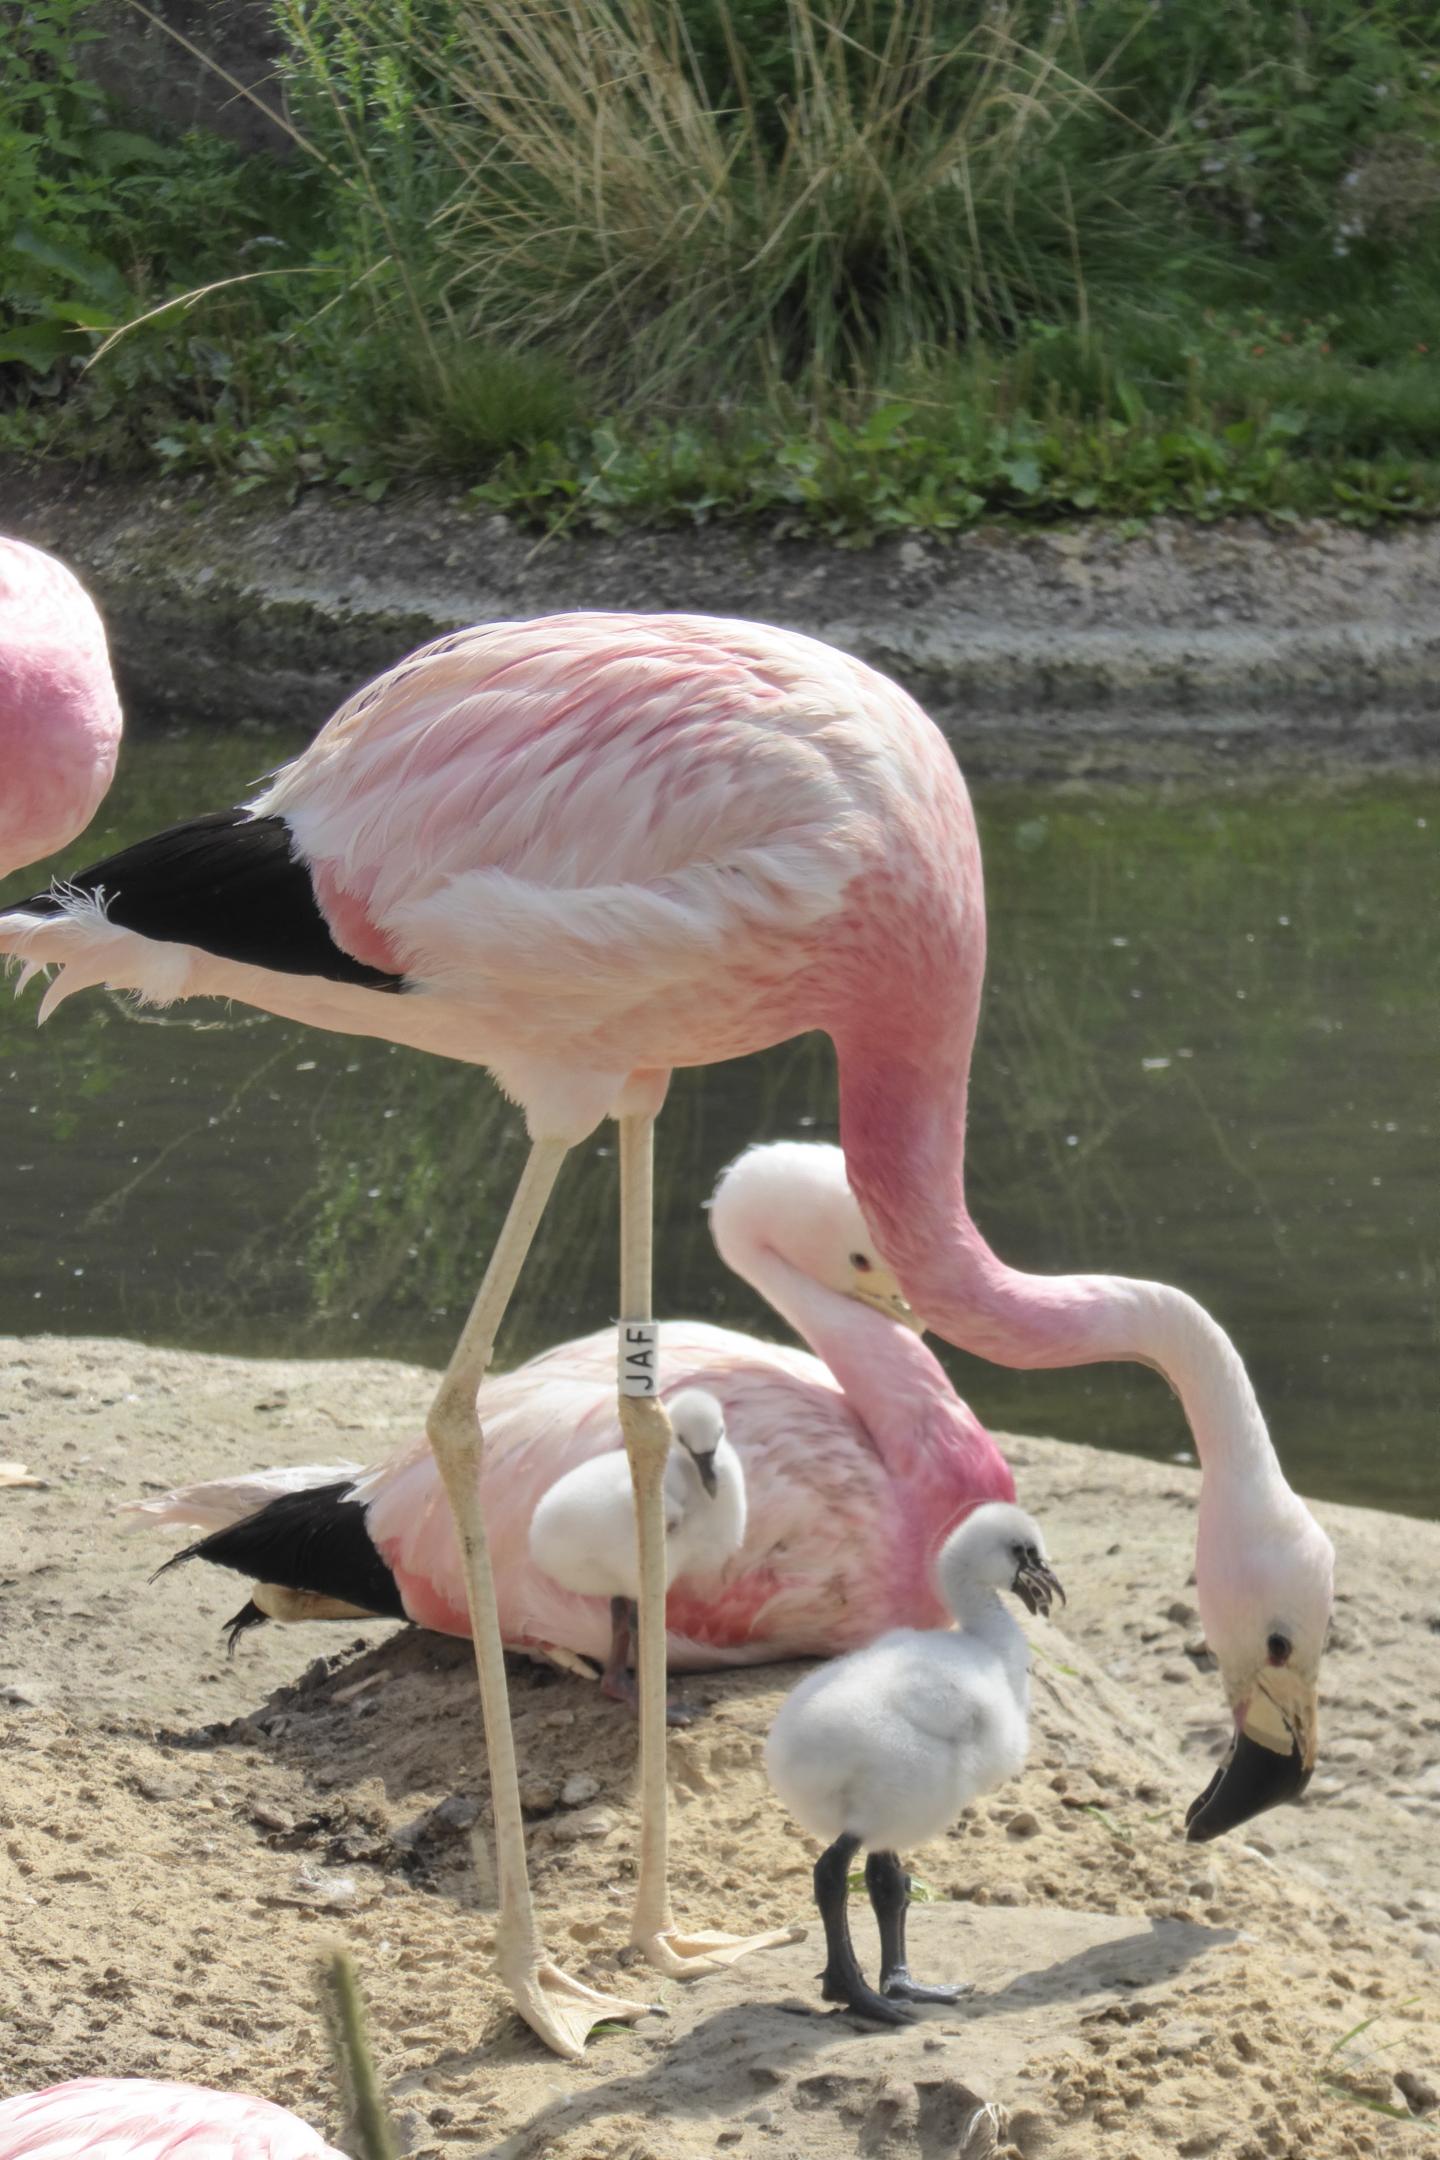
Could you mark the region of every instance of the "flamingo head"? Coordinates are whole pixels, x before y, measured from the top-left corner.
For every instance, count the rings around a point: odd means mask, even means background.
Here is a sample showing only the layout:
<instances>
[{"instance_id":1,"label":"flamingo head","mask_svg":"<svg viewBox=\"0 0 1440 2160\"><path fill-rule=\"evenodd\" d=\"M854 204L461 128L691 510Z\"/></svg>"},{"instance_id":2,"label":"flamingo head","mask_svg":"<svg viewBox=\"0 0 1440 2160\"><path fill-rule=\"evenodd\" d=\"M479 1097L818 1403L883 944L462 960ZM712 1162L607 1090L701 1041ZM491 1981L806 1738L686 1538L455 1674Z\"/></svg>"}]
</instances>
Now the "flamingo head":
<instances>
[{"instance_id":1,"label":"flamingo head","mask_svg":"<svg viewBox=\"0 0 1440 2160\"><path fill-rule=\"evenodd\" d=\"M763 1245L813 1281L874 1308L921 1334L926 1326L906 1300L895 1275L883 1259L848 1182L842 1149L824 1143L779 1141L752 1146L724 1171L710 1204L711 1230L722 1258L739 1273L746 1274L745 1254Z\"/></svg>"},{"instance_id":2,"label":"flamingo head","mask_svg":"<svg viewBox=\"0 0 1440 2160\"><path fill-rule=\"evenodd\" d=\"M691 1458L706 1494L714 1499L718 1488L715 1464L716 1453L726 1438L723 1410L718 1400L704 1389L688 1388L672 1396L666 1405L675 1441Z\"/></svg>"},{"instance_id":3,"label":"flamingo head","mask_svg":"<svg viewBox=\"0 0 1440 2160\"><path fill-rule=\"evenodd\" d=\"M935 1565L937 1588L957 1618L962 1616L971 1587L1012 1591L1031 1614L1048 1617L1055 1598L1066 1603L1064 1588L1050 1566L1043 1536L1034 1518L1014 1503L988 1502L973 1509L945 1541Z\"/></svg>"},{"instance_id":4,"label":"flamingo head","mask_svg":"<svg viewBox=\"0 0 1440 2160\"><path fill-rule=\"evenodd\" d=\"M1313 1773L1318 1743L1318 1677L1333 1599L1333 1545L1307 1508L1277 1474L1257 1491L1238 1493L1228 1484L1202 1489L1196 1559L1197 1592L1207 1640L1217 1659L1235 1728L1226 1756L1187 1813L1187 1838L1205 1843L1270 1808L1301 1797Z\"/></svg>"}]
</instances>

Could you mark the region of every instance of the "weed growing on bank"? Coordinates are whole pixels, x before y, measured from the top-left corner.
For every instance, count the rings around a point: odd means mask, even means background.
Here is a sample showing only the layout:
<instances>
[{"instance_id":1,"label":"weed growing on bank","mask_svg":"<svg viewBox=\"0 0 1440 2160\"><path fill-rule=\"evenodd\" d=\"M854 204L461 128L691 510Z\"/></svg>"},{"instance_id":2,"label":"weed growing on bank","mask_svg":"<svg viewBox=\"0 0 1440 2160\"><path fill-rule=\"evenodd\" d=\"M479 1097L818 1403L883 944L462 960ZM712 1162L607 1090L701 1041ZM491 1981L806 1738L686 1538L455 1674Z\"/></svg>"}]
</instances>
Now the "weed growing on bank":
<instances>
[{"instance_id":1,"label":"weed growing on bank","mask_svg":"<svg viewBox=\"0 0 1440 2160\"><path fill-rule=\"evenodd\" d=\"M856 542L896 528L948 532L985 517L1328 514L1359 522L1434 514L1440 494L1440 30L1407 0L1138 9L1128 0L828 0L572 0L558 8L496 0L273 0L282 59L271 97L289 153L248 155L199 132L167 139L109 105L87 72L102 21L82 0L30 0L0 47L0 448L290 490L325 483L372 497L423 475L543 526L751 518Z\"/></svg>"}]
</instances>

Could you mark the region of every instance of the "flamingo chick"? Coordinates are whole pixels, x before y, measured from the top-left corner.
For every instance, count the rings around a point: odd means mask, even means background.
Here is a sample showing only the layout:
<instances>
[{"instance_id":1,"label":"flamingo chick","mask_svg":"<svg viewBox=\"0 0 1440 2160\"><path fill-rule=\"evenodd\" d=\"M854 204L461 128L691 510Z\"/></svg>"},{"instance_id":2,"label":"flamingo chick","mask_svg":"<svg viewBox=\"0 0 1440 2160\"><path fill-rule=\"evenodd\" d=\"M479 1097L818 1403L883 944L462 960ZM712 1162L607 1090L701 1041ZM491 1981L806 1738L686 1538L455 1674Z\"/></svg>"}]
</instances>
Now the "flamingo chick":
<instances>
[{"instance_id":1,"label":"flamingo chick","mask_svg":"<svg viewBox=\"0 0 1440 2160\"><path fill-rule=\"evenodd\" d=\"M990 1503L976 1510L947 1540L936 1565L936 1585L961 1630L899 1630L808 1675L782 1705L765 1747L766 1769L779 1797L804 1828L829 1842L814 1870L814 1889L828 1944L821 1995L869 2018L892 2024L908 2022L911 2002L952 2002L968 1988L918 1985L910 1977L905 1949L910 1882L897 1851L931 1840L949 1828L970 1801L1020 1773L1028 1749L1029 1653L1024 1634L996 1594L1011 1589L1032 1613L1046 1613L1063 1588L1049 1567L1040 1531L1033 1518L1014 1504ZM881 1992L871 1989L858 1967L847 1924L849 1862L867 1848L866 1883L881 1935Z\"/></svg>"},{"instance_id":2,"label":"flamingo chick","mask_svg":"<svg viewBox=\"0 0 1440 2160\"><path fill-rule=\"evenodd\" d=\"M609 1595L612 1641L601 1679L602 1691L639 1709L635 1681L628 1668L629 1643L637 1625L639 1562L633 1486L624 1449L615 1449L585 1462L558 1480L542 1498L530 1523L530 1557L558 1586L583 1595ZM667 1402L673 1440L663 1479L667 1591L680 1574L711 1574L741 1547L746 1530L746 1492L739 1456L727 1438L721 1404L702 1389L686 1389ZM694 1715L673 1700L667 1703L667 1722L687 1725Z\"/></svg>"},{"instance_id":3,"label":"flamingo chick","mask_svg":"<svg viewBox=\"0 0 1440 2160\"><path fill-rule=\"evenodd\" d=\"M346 2160L346 2156L288 2110L250 2094L221 2092L188 2084L149 2080L95 2077L78 2079L0 2101L0 2160L167 2160L176 2153L193 2152L207 2160Z\"/></svg>"}]
</instances>

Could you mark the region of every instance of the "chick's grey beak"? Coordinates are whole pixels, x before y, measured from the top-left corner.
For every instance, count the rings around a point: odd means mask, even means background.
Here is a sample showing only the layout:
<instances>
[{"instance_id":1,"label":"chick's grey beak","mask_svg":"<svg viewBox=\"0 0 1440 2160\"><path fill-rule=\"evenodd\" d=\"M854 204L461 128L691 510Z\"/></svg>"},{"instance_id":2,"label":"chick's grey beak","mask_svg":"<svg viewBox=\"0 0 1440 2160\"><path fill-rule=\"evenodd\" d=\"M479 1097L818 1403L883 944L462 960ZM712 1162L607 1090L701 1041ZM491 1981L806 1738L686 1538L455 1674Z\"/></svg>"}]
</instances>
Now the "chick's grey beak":
<instances>
[{"instance_id":1,"label":"chick's grey beak","mask_svg":"<svg viewBox=\"0 0 1440 2160\"><path fill-rule=\"evenodd\" d=\"M1068 1602L1060 1581L1047 1565L1038 1559L1024 1561L1017 1571L1013 1585L1014 1592L1019 1596L1029 1612L1048 1618L1052 1604L1057 1596L1061 1603Z\"/></svg>"},{"instance_id":2,"label":"chick's grey beak","mask_svg":"<svg viewBox=\"0 0 1440 2160\"><path fill-rule=\"evenodd\" d=\"M713 1453L694 1455L692 1458L707 1495L713 1498L717 1494L718 1487Z\"/></svg>"}]
</instances>

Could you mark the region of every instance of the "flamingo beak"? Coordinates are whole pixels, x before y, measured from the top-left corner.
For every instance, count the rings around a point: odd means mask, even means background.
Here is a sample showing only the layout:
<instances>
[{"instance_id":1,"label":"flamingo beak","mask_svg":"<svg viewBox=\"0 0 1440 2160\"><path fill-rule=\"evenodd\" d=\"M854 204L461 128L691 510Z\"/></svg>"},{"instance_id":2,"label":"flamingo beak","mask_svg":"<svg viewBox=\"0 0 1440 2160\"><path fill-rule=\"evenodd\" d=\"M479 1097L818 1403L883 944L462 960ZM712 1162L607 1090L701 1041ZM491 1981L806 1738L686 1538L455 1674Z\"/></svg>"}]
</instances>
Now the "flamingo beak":
<instances>
[{"instance_id":1,"label":"flamingo beak","mask_svg":"<svg viewBox=\"0 0 1440 2160\"><path fill-rule=\"evenodd\" d=\"M698 1453L691 1456L706 1494L714 1499L718 1488L713 1453Z\"/></svg>"},{"instance_id":2,"label":"flamingo beak","mask_svg":"<svg viewBox=\"0 0 1440 2160\"><path fill-rule=\"evenodd\" d=\"M1059 1579L1038 1555L1028 1556L1017 1571L1012 1588L1032 1615L1039 1614L1047 1619L1056 1596L1062 1604L1068 1601Z\"/></svg>"},{"instance_id":3,"label":"flamingo beak","mask_svg":"<svg viewBox=\"0 0 1440 2160\"><path fill-rule=\"evenodd\" d=\"M1206 1842L1272 1808L1299 1799L1312 1776L1317 1753L1318 1709L1315 1685L1293 1670L1266 1667L1257 1676L1248 1697L1237 1707L1233 1740L1225 1759L1185 1815L1188 1841Z\"/></svg>"},{"instance_id":4,"label":"flamingo beak","mask_svg":"<svg viewBox=\"0 0 1440 2160\"><path fill-rule=\"evenodd\" d=\"M855 1283L852 1292L856 1299L902 1324L922 1336L926 1330L926 1323L915 1311L897 1287L886 1289Z\"/></svg>"}]
</instances>

